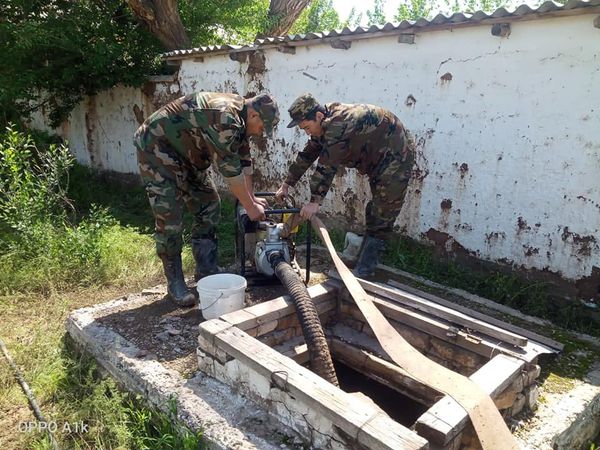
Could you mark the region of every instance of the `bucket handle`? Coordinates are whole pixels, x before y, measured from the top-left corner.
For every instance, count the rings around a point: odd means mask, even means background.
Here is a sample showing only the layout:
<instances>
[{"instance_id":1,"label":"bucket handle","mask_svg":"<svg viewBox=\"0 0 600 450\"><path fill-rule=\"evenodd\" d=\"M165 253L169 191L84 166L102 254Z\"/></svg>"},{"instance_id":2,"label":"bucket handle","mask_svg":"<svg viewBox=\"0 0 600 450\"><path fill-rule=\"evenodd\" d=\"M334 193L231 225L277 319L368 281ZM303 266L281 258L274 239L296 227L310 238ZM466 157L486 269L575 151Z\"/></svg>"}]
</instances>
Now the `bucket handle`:
<instances>
[{"instance_id":1,"label":"bucket handle","mask_svg":"<svg viewBox=\"0 0 600 450\"><path fill-rule=\"evenodd\" d=\"M208 309L214 305L224 294L224 293L225 292L221 291L220 295L209 305L205 307L201 308L201 311L207 310Z\"/></svg>"}]
</instances>

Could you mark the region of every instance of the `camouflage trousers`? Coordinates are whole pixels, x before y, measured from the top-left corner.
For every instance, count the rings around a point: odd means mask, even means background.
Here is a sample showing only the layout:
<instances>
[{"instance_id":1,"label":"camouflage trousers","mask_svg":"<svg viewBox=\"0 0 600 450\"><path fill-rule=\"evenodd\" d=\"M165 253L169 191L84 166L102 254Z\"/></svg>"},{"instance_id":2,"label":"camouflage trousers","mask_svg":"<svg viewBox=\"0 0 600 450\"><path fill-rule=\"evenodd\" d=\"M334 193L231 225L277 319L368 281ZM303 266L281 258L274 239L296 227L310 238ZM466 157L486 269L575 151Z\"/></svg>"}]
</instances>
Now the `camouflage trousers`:
<instances>
[{"instance_id":1,"label":"camouflage trousers","mask_svg":"<svg viewBox=\"0 0 600 450\"><path fill-rule=\"evenodd\" d=\"M411 136L403 130L398 135L393 137L392 142L386 143L390 148L369 178L372 200L366 205L366 234L381 239L387 239L393 231L394 224L403 206L414 163L414 143Z\"/></svg>"},{"instance_id":2,"label":"camouflage trousers","mask_svg":"<svg viewBox=\"0 0 600 450\"><path fill-rule=\"evenodd\" d=\"M156 249L159 256L180 254L183 246L182 234L183 228L183 209L184 205L194 218L191 234L193 239L198 238L214 239L220 218L220 198L208 171L195 168L174 150L166 139L154 139L150 148L143 149L137 148L138 165L155 220L155 235Z\"/></svg>"}]
</instances>

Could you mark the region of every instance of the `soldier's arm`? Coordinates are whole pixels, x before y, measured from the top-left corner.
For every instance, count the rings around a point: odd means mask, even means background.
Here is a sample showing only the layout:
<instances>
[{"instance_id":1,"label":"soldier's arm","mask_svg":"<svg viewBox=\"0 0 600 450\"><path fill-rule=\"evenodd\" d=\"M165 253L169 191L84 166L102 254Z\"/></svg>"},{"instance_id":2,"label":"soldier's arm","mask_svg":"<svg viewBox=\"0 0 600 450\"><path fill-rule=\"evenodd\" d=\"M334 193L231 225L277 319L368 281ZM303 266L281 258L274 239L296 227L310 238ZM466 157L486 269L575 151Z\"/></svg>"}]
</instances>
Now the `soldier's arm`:
<instances>
[{"instance_id":1,"label":"soldier's arm","mask_svg":"<svg viewBox=\"0 0 600 450\"><path fill-rule=\"evenodd\" d=\"M287 177L284 183L293 187L304 174L307 170L321 154L322 146L316 139L311 138L308 141L303 150L299 152L294 162L289 168Z\"/></svg>"},{"instance_id":2,"label":"soldier's arm","mask_svg":"<svg viewBox=\"0 0 600 450\"><path fill-rule=\"evenodd\" d=\"M238 153L240 157L240 161L242 169L242 172L246 175L253 175L253 163L250 152L250 148L247 140L245 138L239 148Z\"/></svg>"},{"instance_id":3,"label":"soldier's arm","mask_svg":"<svg viewBox=\"0 0 600 450\"><path fill-rule=\"evenodd\" d=\"M248 190L247 178L248 168L247 162L250 156L248 147L244 147L244 127L240 120L232 114L225 112L221 114L220 121L208 127L204 131L205 141L214 151L216 167L224 178L229 188L249 214L252 220L264 219L264 211L261 205L256 203L252 191Z\"/></svg>"},{"instance_id":4,"label":"soldier's arm","mask_svg":"<svg viewBox=\"0 0 600 450\"><path fill-rule=\"evenodd\" d=\"M338 169L337 166L322 164L320 161L316 169L311 178L310 183L311 198L310 202L321 205L326 195L329 190Z\"/></svg>"},{"instance_id":5,"label":"soldier's arm","mask_svg":"<svg viewBox=\"0 0 600 450\"><path fill-rule=\"evenodd\" d=\"M349 130L345 121L331 121L323 138L324 144L319 158L317 168L310 181L311 195L311 203L315 203L321 205L329 189L338 170L339 165L348 149Z\"/></svg>"}]
</instances>

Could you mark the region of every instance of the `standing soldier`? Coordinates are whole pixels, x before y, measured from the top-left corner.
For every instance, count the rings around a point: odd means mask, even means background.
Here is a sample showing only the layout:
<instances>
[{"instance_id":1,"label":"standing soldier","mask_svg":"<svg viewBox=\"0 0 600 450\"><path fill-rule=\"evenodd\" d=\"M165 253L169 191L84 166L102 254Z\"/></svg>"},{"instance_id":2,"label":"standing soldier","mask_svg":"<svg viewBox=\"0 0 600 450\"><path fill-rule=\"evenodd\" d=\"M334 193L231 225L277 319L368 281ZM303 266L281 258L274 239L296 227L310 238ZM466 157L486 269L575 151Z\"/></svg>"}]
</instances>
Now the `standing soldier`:
<instances>
[{"instance_id":1,"label":"standing soldier","mask_svg":"<svg viewBox=\"0 0 600 450\"><path fill-rule=\"evenodd\" d=\"M304 94L295 100L288 110L292 119L287 128L297 126L308 134L310 138L303 151L299 152L295 162L290 166L288 176L277 192L277 199L287 196L289 187L293 187L318 157L317 167L310 181L311 199L301 210L301 216L307 220L317 213L334 178L340 167L354 168L369 177L372 199L366 206L366 231L354 272L359 277L373 276L384 241L393 230L393 225L402 207L414 162L414 147L400 120L391 112L373 105L332 103L322 105L310 94Z\"/></svg>"},{"instance_id":2,"label":"standing soldier","mask_svg":"<svg viewBox=\"0 0 600 450\"><path fill-rule=\"evenodd\" d=\"M195 281L206 275L218 272L216 227L220 218L220 197L207 170L213 161L232 192L246 210L252 220L263 220L265 201L254 196L252 185L252 165L248 142L249 136L261 136L265 130L269 135L280 118L275 100L269 94L263 94L247 99L235 94L200 92L182 97L164 106L151 115L136 132L134 138L140 171L155 219L155 237L157 253L162 261L168 285L168 294L178 306L189 306L195 303L196 295L188 289L184 279L181 258L182 244L182 219L184 202L194 219L191 235L192 251L196 265Z\"/></svg>"}]
</instances>

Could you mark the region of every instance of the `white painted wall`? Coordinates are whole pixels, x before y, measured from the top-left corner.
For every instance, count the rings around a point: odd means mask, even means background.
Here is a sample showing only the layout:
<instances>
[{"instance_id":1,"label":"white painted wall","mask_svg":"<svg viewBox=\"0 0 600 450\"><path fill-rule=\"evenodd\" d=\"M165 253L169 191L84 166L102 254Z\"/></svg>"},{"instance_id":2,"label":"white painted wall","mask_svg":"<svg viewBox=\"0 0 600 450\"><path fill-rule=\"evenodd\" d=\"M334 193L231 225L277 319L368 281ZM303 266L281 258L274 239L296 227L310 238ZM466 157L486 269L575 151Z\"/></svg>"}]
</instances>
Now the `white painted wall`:
<instances>
[{"instance_id":1,"label":"white painted wall","mask_svg":"<svg viewBox=\"0 0 600 450\"><path fill-rule=\"evenodd\" d=\"M297 95L310 90L320 101L366 102L387 107L395 113L418 140L419 168L428 175L421 181L414 181L397 224L415 239L422 239L430 229L446 234L453 240L480 258L557 272L567 279L578 279L590 275L593 266L600 266L600 250L597 240L600 217L600 188L597 175L600 165L600 30L593 27L594 14L511 23L512 33L508 38L492 37L489 25L428 32L417 35L413 45L397 43L395 36L354 41L349 50L336 50L325 44L297 48L295 56L266 49L266 73L253 77L246 74L247 64L230 60L229 55L205 56L203 62L184 60L178 76L182 94L198 90L259 91L262 86L279 100L283 121L287 119L286 109ZM136 127L130 107L136 102L141 107L145 101L139 92L122 88L96 98L96 121L91 146L84 129L87 104L75 111L66 132L81 162L89 163L91 154L97 155L94 164L106 169L127 172L136 171L131 136ZM288 164L307 139L296 129L290 130L281 125L264 152L254 149L263 189L275 189L285 176ZM353 221L362 221L369 186L351 170L337 178L323 208L328 213L342 214ZM307 199L307 179L299 189L299 198ZM417 101L410 107L405 102L410 94ZM441 202L451 200L451 209L442 209ZM440 77L449 72L453 78L443 82Z\"/></svg>"}]
</instances>

